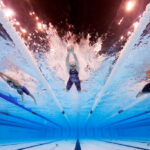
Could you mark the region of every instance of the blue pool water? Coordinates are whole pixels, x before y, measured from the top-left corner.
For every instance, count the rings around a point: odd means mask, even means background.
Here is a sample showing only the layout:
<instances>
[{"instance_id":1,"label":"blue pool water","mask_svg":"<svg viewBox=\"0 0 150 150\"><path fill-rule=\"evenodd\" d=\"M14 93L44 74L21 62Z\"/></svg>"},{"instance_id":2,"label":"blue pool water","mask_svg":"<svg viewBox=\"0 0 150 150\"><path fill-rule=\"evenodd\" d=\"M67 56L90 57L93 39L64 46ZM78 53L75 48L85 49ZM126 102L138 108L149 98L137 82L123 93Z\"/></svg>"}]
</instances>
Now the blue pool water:
<instances>
[{"instance_id":1,"label":"blue pool water","mask_svg":"<svg viewBox=\"0 0 150 150\"><path fill-rule=\"evenodd\" d=\"M55 60L54 65L51 60L47 61L48 58L51 58L49 54L38 55L30 52L24 44L24 41L20 38L6 18L4 18L2 10L0 10L0 22L13 41L0 37L0 71L19 81L22 85L26 86L35 97L37 101L37 105L35 105L32 98L26 95L24 97L24 102L21 102L21 98L15 90L8 86L4 80L0 77L0 149L4 150L27 149L36 150L40 149L49 150L69 150L73 149L92 150L119 150L150 149L150 95L148 94L136 98L137 93L142 89L144 85L150 82L149 80L146 80L146 73L150 68L150 35L149 31L143 36L143 32L147 30L147 26L150 20L150 5L148 5L134 33L131 35L118 58L114 55L110 56L101 56L99 60L90 63L98 66L90 72L89 76L85 76L85 72L80 72L84 81L82 85L88 92L77 93L75 86L68 92L62 90L65 86L67 79L65 75L65 68L63 68L63 62L59 62ZM79 57L80 65L84 65L85 62ZM81 54L77 50L77 55ZM117 62L113 63L116 58ZM60 68L56 68L60 65Z\"/></svg>"}]
</instances>

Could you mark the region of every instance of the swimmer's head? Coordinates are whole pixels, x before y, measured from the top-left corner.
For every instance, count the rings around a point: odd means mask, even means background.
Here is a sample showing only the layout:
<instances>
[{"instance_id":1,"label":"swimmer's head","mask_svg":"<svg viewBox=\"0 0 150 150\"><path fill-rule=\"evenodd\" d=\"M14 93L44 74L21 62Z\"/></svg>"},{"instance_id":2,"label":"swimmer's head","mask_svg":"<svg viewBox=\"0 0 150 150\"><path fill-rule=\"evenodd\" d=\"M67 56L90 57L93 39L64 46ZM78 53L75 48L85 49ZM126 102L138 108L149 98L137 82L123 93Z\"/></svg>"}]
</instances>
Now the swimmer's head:
<instances>
[{"instance_id":1,"label":"swimmer's head","mask_svg":"<svg viewBox=\"0 0 150 150\"><path fill-rule=\"evenodd\" d=\"M75 70L76 68L76 63L75 62L71 62L70 64L70 68L71 70Z\"/></svg>"},{"instance_id":2,"label":"swimmer's head","mask_svg":"<svg viewBox=\"0 0 150 150\"><path fill-rule=\"evenodd\" d=\"M69 45L68 47L67 45L67 50L71 50L75 48L74 47L73 45Z\"/></svg>"}]
</instances>

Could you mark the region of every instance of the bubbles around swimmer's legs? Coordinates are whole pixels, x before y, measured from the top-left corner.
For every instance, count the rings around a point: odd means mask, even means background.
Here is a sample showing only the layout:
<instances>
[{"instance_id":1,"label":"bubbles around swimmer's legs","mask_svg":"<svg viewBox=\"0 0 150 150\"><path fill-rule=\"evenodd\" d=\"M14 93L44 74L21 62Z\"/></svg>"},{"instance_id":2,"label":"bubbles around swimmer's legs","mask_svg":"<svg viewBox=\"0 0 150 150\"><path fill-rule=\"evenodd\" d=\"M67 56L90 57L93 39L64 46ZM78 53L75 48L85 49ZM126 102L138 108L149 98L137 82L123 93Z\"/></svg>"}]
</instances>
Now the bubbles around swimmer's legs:
<instances>
[{"instance_id":1,"label":"bubbles around swimmer's legs","mask_svg":"<svg viewBox=\"0 0 150 150\"><path fill-rule=\"evenodd\" d=\"M71 102L74 110L78 110L79 105L80 101L80 94L77 90L73 84L72 90L71 88L70 92Z\"/></svg>"}]
</instances>

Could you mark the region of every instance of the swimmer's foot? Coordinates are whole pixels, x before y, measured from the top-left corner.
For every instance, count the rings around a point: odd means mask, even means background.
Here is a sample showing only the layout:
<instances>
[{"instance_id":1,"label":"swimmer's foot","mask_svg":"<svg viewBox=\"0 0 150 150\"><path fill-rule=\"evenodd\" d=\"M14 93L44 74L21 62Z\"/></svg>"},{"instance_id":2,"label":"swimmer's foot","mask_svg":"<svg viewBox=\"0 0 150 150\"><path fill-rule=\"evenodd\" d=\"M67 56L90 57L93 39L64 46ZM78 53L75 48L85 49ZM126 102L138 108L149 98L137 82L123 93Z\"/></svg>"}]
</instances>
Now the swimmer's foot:
<instances>
[{"instance_id":1,"label":"swimmer's foot","mask_svg":"<svg viewBox=\"0 0 150 150\"><path fill-rule=\"evenodd\" d=\"M86 89L82 88L81 91L82 92L88 92Z\"/></svg>"}]
</instances>

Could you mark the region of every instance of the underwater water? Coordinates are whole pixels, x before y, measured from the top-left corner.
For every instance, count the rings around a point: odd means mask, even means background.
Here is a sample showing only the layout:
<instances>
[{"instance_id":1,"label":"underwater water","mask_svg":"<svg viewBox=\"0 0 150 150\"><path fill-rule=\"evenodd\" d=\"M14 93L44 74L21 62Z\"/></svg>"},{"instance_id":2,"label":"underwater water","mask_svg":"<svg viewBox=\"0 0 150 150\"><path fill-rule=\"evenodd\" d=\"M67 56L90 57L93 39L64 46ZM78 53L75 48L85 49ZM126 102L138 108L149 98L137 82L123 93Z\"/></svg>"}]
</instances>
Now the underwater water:
<instances>
[{"instance_id":1,"label":"underwater water","mask_svg":"<svg viewBox=\"0 0 150 150\"><path fill-rule=\"evenodd\" d=\"M88 39L83 41L79 44L75 44L75 51L78 57L81 71L79 77L83 80L82 85L88 92L77 93L75 86L68 92L63 90L68 79L68 75L66 71L65 62L67 42L61 40L58 36L55 30L51 28L47 31L50 38L51 50L46 53L35 53L29 50L24 42L14 29L9 21L4 16L2 10L0 10L0 22L13 41L11 41L4 35L5 39L0 36L0 71L19 81L23 85L29 89L36 99L38 105L35 105L31 97L24 95L24 102L21 102L21 98L16 91L16 90L8 86L4 80L0 77L0 150L21 150L25 149L36 150L42 149L47 150L93 150L133 150L139 149L146 150L150 149L150 95L148 94L136 98L137 93L141 90L145 84L150 82L149 80L146 80L146 71L150 70L150 31L149 27L150 19L150 6L149 4L141 18L137 27L123 48L119 56L113 55L109 56L103 55L96 57L96 52L101 46L100 40L93 46L89 46ZM69 44L73 42L71 40Z\"/></svg>"}]
</instances>

